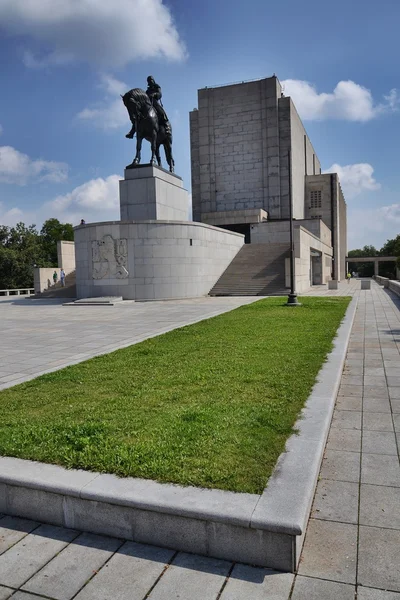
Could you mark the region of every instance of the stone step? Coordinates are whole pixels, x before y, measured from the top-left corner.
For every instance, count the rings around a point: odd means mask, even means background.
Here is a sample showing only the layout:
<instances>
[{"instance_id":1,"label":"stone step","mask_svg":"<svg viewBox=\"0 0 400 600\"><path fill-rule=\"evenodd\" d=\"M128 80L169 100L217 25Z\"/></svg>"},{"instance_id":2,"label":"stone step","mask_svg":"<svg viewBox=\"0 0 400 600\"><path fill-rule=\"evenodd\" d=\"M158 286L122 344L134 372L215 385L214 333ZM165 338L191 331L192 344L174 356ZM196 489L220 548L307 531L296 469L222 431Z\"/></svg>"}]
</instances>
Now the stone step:
<instances>
[{"instance_id":1,"label":"stone step","mask_svg":"<svg viewBox=\"0 0 400 600\"><path fill-rule=\"evenodd\" d=\"M285 261L289 254L289 250L286 244L276 244L272 245L262 244L248 244L244 245L209 293L210 296L249 295L287 295L285 284Z\"/></svg>"}]
</instances>

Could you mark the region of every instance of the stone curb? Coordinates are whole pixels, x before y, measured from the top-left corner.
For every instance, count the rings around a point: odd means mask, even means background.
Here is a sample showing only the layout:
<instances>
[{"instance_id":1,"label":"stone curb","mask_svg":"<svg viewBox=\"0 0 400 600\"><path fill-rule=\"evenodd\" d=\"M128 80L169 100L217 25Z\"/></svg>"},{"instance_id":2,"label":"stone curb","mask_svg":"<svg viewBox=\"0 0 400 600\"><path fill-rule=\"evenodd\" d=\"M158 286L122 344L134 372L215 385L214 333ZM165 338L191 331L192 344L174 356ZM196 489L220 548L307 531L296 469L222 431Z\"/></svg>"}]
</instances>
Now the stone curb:
<instances>
[{"instance_id":1,"label":"stone curb","mask_svg":"<svg viewBox=\"0 0 400 600\"><path fill-rule=\"evenodd\" d=\"M294 571L298 562L331 420L358 300L352 299L334 342L334 348L319 373L317 381L297 423L298 435L291 436L262 495L257 495L166 484L135 478L119 478L113 475L66 469L58 466L7 457L0 458L0 512L54 524L215 557L288 571Z\"/></svg>"}]
</instances>

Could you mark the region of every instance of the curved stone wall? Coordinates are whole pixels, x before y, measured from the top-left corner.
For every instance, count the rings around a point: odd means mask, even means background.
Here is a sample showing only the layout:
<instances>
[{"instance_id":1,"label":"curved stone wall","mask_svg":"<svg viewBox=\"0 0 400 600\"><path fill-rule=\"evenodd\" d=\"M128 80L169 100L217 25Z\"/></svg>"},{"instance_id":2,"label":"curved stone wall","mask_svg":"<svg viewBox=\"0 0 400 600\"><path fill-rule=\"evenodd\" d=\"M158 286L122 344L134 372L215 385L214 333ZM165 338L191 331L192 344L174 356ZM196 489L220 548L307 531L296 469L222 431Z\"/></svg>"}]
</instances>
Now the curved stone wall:
<instances>
[{"instance_id":1,"label":"curved stone wall","mask_svg":"<svg viewBox=\"0 0 400 600\"><path fill-rule=\"evenodd\" d=\"M244 236L239 234L196 222L158 221L106 222L89 224L75 228L76 274L77 298L108 296L121 296L125 299L142 300L168 299L203 296L207 294L230 263L244 243Z\"/></svg>"}]
</instances>

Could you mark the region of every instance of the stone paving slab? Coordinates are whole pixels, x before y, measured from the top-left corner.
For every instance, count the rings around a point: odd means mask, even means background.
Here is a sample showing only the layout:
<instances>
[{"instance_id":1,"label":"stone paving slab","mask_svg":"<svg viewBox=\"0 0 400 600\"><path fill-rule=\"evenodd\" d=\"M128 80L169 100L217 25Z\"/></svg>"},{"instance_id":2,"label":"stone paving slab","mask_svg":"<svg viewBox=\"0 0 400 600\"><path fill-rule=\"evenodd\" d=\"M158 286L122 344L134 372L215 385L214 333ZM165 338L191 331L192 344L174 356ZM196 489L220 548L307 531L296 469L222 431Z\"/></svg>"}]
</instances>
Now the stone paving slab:
<instances>
[{"instance_id":1,"label":"stone paving slab","mask_svg":"<svg viewBox=\"0 0 400 600\"><path fill-rule=\"evenodd\" d=\"M220 600L243 600L247 599L256 600L286 600L289 596L291 588L293 583L294 575L287 573L281 573L271 570L236 564L231 573L226 586L223 590Z\"/></svg>"},{"instance_id":2,"label":"stone paving slab","mask_svg":"<svg viewBox=\"0 0 400 600\"><path fill-rule=\"evenodd\" d=\"M319 579L315 579L310 577L298 576L293 594L291 597L292 600L354 600L355 594L355 586L329 581Z\"/></svg>"},{"instance_id":3,"label":"stone paving slab","mask_svg":"<svg viewBox=\"0 0 400 600\"><path fill-rule=\"evenodd\" d=\"M75 531L54 527L50 525L41 525L40 527L16 544L0 557L0 585L16 588L21 586L49 561L68 545L77 534Z\"/></svg>"},{"instance_id":4,"label":"stone paving slab","mask_svg":"<svg viewBox=\"0 0 400 600\"><path fill-rule=\"evenodd\" d=\"M133 542L126 542L77 595L75 600L108 600L118 598L118 600L142 600L163 572L176 553L171 550L138 544Z\"/></svg>"},{"instance_id":5,"label":"stone paving slab","mask_svg":"<svg viewBox=\"0 0 400 600\"><path fill-rule=\"evenodd\" d=\"M260 300L260 297L208 297L183 300L144 303L122 302L112 307L91 306L79 307L70 310L62 305L62 301L56 299L36 300L21 298L0 298L0 320L2 324L0 356L1 368L4 374L0 376L0 390L33 378L39 375L59 369L117 349L131 345L174 329L203 320Z\"/></svg>"},{"instance_id":6,"label":"stone paving slab","mask_svg":"<svg viewBox=\"0 0 400 600\"><path fill-rule=\"evenodd\" d=\"M228 562L189 554L180 553L166 571L164 575L149 596L149 600L177 600L183 598L189 598L192 600L215 600L223 585L232 565Z\"/></svg>"},{"instance_id":7,"label":"stone paving slab","mask_svg":"<svg viewBox=\"0 0 400 600\"><path fill-rule=\"evenodd\" d=\"M91 534L81 534L63 551L23 586L22 590L51 597L57 600L70 600L105 563L122 544L120 540L98 536Z\"/></svg>"}]
</instances>

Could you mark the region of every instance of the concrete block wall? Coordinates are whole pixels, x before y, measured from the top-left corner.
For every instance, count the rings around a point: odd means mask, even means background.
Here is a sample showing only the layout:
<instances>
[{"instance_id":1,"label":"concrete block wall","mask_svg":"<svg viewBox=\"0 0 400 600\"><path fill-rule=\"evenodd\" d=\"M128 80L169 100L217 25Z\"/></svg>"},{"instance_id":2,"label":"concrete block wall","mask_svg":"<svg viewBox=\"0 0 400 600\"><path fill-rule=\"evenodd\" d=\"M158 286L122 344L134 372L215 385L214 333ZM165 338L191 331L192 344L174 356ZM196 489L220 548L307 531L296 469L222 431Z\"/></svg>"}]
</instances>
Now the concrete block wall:
<instances>
[{"instance_id":1,"label":"concrete block wall","mask_svg":"<svg viewBox=\"0 0 400 600\"><path fill-rule=\"evenodd\" d=\"M280 184L279 167L279 144L278 99L281 94L281 87L276 77L248 83L198 90L198 110L193 111L190 116L192 179L193 219L201 219L201 213L261 208L267 210L279 211Z\"/></svg>"},{"instance_id":2,"label":"concrete block wall","mask_svg":"<svg viewBox=\"0 0 400 600\"><path fill-rule=\"evenodd\" d=\"M66 274L67 275L75 270L75 245L74 241L66 241L62 240L57 242L57 246L58 264L59 269L63 268Z\"/></svg>"},{"instance_id":3,"label":"concrete block wall","mask_svg":"<svg viewBox=\"0 0 400 600\"><path fill-rule=\"evenodd\" d=\"M320 284L326 284L331 277L331 270L332 248L322 243L320 239L312 234L303 227L299 227L294 230L294 235L296 263L296 287L298 292L302 292L307 291L312 283L310 280L311 260L311 249L315 250L321 253L321 262L320 260L322 275Z\"/></svg>"},{"instance_id":4,"label":"concrete block wall","mask_svg":"<svg viewBox=\"0 0 400 600\"><path fill-rule=\"evenodd\" d=\"M58 268L44 268L34 267L34 293L40 293L50 288L53 284L53 274L56 270L58 277L58 281L60 276L60 272Z\"/></svg>"},{"instance_id":5,"label":"concrete block wall","mask_svg":"<svg viewBox=\"0 0 400 600\"><path fill-rule=\"evenodd\" d=\"M144 300L179 298L203 296L207 294L233 259L244 243L244 235L222 230L205 224L188 222L148 221L146 222L117 222L97 223L75 228L75 236L77 255L76 275L77 281L77 294L79 298L101 296L121 296L125 299ZM127 239L127 264L128 276L124 278L113 278L93 279L92 242L102 240L105 235L111 235L114 240Z\"/></svg>"},{"instance_id":6,"label":"concrete block wall","mask_svg":"<svg viewBox=\"0 0 400 600\"><path fill-rule=\"evenodd\" d=\"M292 178L294 213L295 218L304 218L304 175L320 173L320 164L291 99L282 96L282 88L276 76L264 79L240 84L198 90L198 108L190 113L193 213L194 219L202 220L202 213L261 208L269 213L271 219L289 218L289 185L288 152L292 147Z\"/></svg>"},{"instance_id":7,"label":"concrete block wall","mask_svg":"<svg viewBox=\"0 0 400 600\"><path fill-rule=\"evenodd\" d=\"M139 220L186 220L188 216L188 193L183 187L183 182L181 178L156 166L145 165L132 169L125 169L125 179L120 181L120 212L122 221Z\"/></svg>"}]
</instances>

